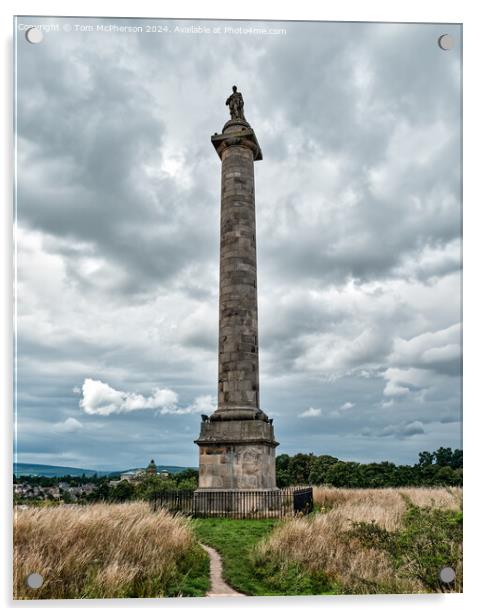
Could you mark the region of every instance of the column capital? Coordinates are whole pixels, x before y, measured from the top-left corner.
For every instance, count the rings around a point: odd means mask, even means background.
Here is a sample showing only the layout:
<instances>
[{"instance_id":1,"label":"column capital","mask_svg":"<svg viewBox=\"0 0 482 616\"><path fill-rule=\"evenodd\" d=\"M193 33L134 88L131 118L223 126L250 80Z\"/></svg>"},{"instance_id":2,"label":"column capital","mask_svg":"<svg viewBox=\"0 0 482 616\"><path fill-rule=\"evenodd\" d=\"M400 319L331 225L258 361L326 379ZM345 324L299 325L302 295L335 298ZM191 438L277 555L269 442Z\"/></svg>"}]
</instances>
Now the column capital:
<instances>
[{"instance_id":1,"label":"column capital","mask_svg":"<svg viewBox=\"0 0 482 616\"><path fill-rule=\"evenodd\" d=\"M262 160L262 152L258 142L254 131L248 123L241 120L230 120L224 125L222 134L215 134L211 136L211 141L221 160L223 151L228 147L235 145L239 145L252 149L254 161Z\"/></svg>"}]
</instances>

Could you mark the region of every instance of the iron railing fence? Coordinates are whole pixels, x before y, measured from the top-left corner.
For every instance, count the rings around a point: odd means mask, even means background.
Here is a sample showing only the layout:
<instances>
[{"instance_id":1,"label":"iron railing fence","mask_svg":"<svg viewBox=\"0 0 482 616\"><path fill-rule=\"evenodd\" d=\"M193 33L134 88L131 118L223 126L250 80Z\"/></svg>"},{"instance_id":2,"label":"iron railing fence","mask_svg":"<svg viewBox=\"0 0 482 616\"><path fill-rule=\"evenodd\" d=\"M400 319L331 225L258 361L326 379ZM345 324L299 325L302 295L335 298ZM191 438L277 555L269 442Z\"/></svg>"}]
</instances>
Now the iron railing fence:
<instances>
[{"instance_id":1,"label":"iron railing fence","mask_svg":"<svg viewBox=\"0 0 482 616\"><path fill-rule=\"evenodd\" d=\"M199 491L187 490L165 491L156 493L151 500L152 509L156 510L163 508L169 511L195 517L219 517L260 519L265 518L279 518L310 513L313 509L313 491L311 486L297 486L272 490L209 490Z\"/></svg>"}]
</instances>

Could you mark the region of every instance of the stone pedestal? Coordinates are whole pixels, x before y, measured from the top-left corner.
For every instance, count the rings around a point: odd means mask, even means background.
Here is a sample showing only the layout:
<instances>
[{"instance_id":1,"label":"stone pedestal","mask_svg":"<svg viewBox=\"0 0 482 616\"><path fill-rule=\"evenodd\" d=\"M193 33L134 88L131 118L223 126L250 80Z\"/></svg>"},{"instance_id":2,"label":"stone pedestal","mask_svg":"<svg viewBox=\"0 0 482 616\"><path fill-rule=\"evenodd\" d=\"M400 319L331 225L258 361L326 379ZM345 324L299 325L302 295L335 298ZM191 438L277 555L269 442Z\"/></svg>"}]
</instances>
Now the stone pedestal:
<instances>
[{"instance_id":1,"label":"stone pedestal","mask_svg":"<svg viewBox=\"0 0 482 616\"><path fill-rule=\"evenodd\" d=\"M211 141L222 162L219 333L218 407L209 418L204 418L199 439L195 440L200 449L198 500L202 491L225 490L276 490L275 463L275 448L278 444L275 440L272 422L259 406L258 320L257 315L257 284L254 161L262 160L262 154L254 131L244 119L232 119L225 124L222 134L212 136Z\"/></svg>"},{"instance_id":2,"label":"stone pedestal","mask_svg":"<svg viewBox=\"0 0 482 616\"><path fill-rule=\"evenodd\" d=\"M200 438L196 441L200 448L199 469L199 488L215 490L225 489L234 490L264 490L276 488L275 460L275 448L278 444L275 440L272 424L263 420L250 419L219 421L208 420L202 422Z\"/></svg>"}]
</instances>

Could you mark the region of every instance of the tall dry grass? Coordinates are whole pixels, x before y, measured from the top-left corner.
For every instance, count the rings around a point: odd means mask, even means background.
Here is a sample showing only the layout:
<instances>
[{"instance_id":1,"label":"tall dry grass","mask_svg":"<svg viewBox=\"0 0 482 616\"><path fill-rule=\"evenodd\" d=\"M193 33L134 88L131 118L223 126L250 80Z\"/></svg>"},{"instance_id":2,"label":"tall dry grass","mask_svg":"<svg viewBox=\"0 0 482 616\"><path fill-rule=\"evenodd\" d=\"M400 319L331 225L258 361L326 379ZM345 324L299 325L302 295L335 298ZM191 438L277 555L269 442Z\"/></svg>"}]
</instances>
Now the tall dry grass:
<instances>
[{"instance_id":1,"label":"tall dry grass","mask_svg":"<svg viewBox=\"0 0 482 616\"><path fill-rule=\"evenodd\" d=\"M163 596L166 588L178 574L179 562L196 544L187 519L171 515L163 510L152 512L146 502L120 504L96 504L88 506L65 506L42 508L16 509L14 517L14 597L18 599L148 596ZM45 581L40 589L32 590L26 586L25 579L31 572L40 573Z\"/></svg>"},{"instance_id":2,"label":"tall dry grass","mask_svg":"<svg viewBox=\"0 0 482 616\"><path fill-rule=\"evenodd\" d=\"M406 509L406 497L415 505L422 507L431 506L446 509L458 510L461 506L462 496L462 488L457 487L423 488L416 487L408 488L351 489L315 486L313 490L314 503L324 510L328 511L335 507L342 508L343 514L346 518L346 527L351 521L358 522L369 522L374 521L390 531L399 527L402 516Z\"/></svg>"},{"instance_id":3,"label":"tall dry grass","mask_svg":"<svg viewBox=\"0 0 482 616\"><path fill-rule=\"evenodd\" d=\"M295 562L312 573L323 571L339 585L340 592L355 593L387 592L392 593L414 593L427 591L417 578L408 578L399 574L386 554L378 550L364 547L355 539L345 533L353 527L353 522L375 522L390 532L400 527L402 517L407 505L402 495L408 496L413 503L419 506L432 506L457 510L461 505L462 490L458 488L356 489L343 489L316 487L314 491L315 502L321 507L321 512L311 517L293 519L282 525L257 546L256 558L261 562L272 561L284 568Z\"/></svg>"}]
</instances>

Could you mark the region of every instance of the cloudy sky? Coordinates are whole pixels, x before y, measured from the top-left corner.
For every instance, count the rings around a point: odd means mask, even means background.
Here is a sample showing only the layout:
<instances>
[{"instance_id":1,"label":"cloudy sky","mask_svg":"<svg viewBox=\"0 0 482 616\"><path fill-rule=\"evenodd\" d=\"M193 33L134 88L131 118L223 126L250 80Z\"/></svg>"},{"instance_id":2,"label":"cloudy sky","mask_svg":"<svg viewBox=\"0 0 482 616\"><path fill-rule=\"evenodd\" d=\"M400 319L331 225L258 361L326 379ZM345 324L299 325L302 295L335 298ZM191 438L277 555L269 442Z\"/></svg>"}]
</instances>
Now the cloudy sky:
<instances>
[{"instance_id":1,"label":"cloudy sky","mask_svg":"<svg viewBox=\"0 0 482 616\"><path fill-rule=\"evenodd\" d=\"M458 26L328 23L256 24L286 30L285 34L174 33L175 26L244 27L254 24L219 22L20 18L18 24L58 24L39 45L28 44L20 30L17 43L17 461L111 469L144 465L152 456L160 464L196 465L200 415L216 409L220 162L209 140L229 117L224 101L236 83L245 98L245 112L263 149L264 160L256 164L261 407L274 419L279 453L314 452L358 461L387 460L414 464L419 450L461 446L461 259L460 144L461 32ZM97 24L144 26L143 33L96 32ZM454 49L442 52L436 41L446 31L455 37ZM170 32L145 32L146 25L169 26ZM79 32L75 24L93 26L93 31Z\"/></svg>"}]
</instances>

